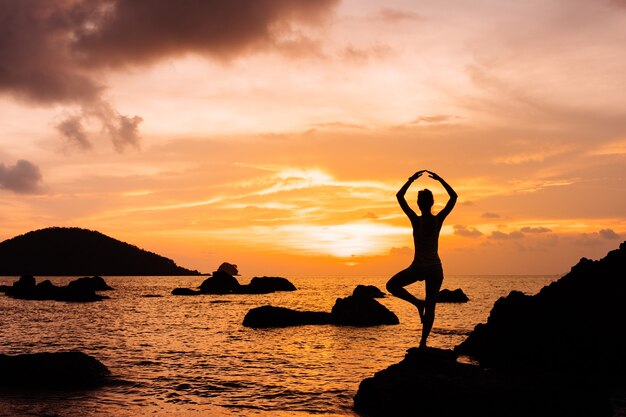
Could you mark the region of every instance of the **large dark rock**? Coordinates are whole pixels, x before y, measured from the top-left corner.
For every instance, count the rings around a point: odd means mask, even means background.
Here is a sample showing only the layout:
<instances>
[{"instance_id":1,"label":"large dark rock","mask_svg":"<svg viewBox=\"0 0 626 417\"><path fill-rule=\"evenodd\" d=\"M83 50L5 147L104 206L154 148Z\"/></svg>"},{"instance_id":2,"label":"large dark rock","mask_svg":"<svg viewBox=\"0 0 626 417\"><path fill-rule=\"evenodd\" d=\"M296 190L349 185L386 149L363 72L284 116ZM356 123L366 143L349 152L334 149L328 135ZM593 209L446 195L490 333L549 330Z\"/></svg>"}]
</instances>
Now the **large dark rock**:
<instances>
[{"instance_id":1,"label":"large dark rock","mask_svg":"<svg viewBox=\"0 0 626 417\"><path fill-rule=\"evenodd\" d=\"M353 296L337 299L331 311L333 322L340 325L361 326L392 325L399 324L399 320L397 316L373 298L366 296Z\"/></svg>"},{"instance_id":2,"label":"large dark rock","mask_svg":"<svg viewBox=\"0 0 626 417\"><path fill-rule=\"evenodd\" d=\"M238 275L237 266L232 264L223 263L217 271L213 272L211 276L203 281L200 287L200 294L266 294L281 291L295 291L296 287L291 282L285 278L279 277L254 277L248 285L241 285L233 275L234 274ZM196 295L188 291L183 291L183 289L175 289L171 294L178 295ZM177 294L173 294L175 290Z\"/></svg>"},{"instance_id":3,"label":"large dark rock","mask_svg":"<svg viewBox=\"0 0 626 417\"><path fill-rule=\"evenodd\" d=\"M606 257L598 261L592 261L584 258L566 275L559 280L545 287L537 295L529 296L516 291L496 302L486 323L478 325L465 341L457 347L457 352L475 357L482 365L502 369L513 370L568 371L573 369L591 374L595 377L624 380L626 376L626 334L624 327L626 312L624 305L626 298L626 242L621 244L619 249L609 252Z\"/></svg>"},{"instance_id":4,"label":"large dark rock","mask_svg":"<svg viewBox=\"0 0 626 417\"><path fill-rule=\"evenodd\" d=\"M236 291L242 294L265 294L280 291L295 291L296 287L289 281L285 278L279 277L254 277L249 284L240 286Z\"/></svg>"},{"instance_id":5,"label":"large dark rock","mask_svg":"<svg viewBox=\"0 0 626 417\"><path fill-rule=\"evenodd\" d=\"M182 288L178 287L180 288L175 288L171 293L172 295L181 296L193 296L202 294L202 292L187 288Z\"/></svg>"},{"instance_id":6,"label":"large dark rock","mask_svg":"<svg viewBox=\"0 0 626 417\"><path fill-rule=\"evenodd\" d=\"M97 286L102 289L102 284L106 285L103 280L80 279L75 281L70 282L67 286L56 286L50 280L45 280L37 284L35 278L31 276L23 276L5 291L6 295L17 299L34 300L50 300L72 302L85 302L100 301L109 297L98 295L92 287Z\"/></svg>"},{"instance_id":7,"label":"large dark rock","mask_svg":"<svg viewBox=\"0 0 626 417\"><path fill-rule=\"evenodd\" d=\"M241 284L233 276L226 272L222 271L214 271L212 276L204 280L200 286L200 292L204 294L229 294L237 291Z\"/></svg>"},{"instance_id":8,"label":"large dark rock","mask_svg":"<svg viewBox=\"0 0 626 417\"><path fill-rule=\"evenodd\" d=\"M455 352L435 349L420 350L412 347L401 362L377 373L374 377L363 380L354 399L354 410L361 414L373 417L382 416L456 417L461 416L504 417L609 417L610 405L607 397L593 382L575 375L551 374L524 375L515 377L501 372L485 369L475 365L457 363Z\"/></svg>"},{"instance_id":9,"label":"large dark rock","mask_svg":"<svg viewBox=\"0 0 626 417\"><path fill-rule=\"evenodd\" d=\"M109 372L105 365L94 358L81 352L58 352L54 353L46 353L24 354L11 356L0 354L0 389L86 389L98 387L106 383L109 377Z\"/></svg>"},{"instance_id":10,"label":"large dark rock","mask_svg":"<svg viewBox=\"0 0 626 417\"><path fill-rule=\"evenodd\" d=\"M103 291L107 291L114 290L106 282L101 276L94 276L92 277L83 277L72 281L67 285L73 288L80 290Z\"/></svg>"},{"instance_id":11,"label":"large dark rock","mask_svg":"<svg viewBox=\"0 0 626 417\"><path fill-rule=\"evenodd\" d=\"M317 324L332 324L332 319L331 314L326 312L297 311L286 308L270 306L264 306L252 309L244 316L243 325L247 327L258 328L286 327L293 326Z\"/></svg>"},{"instance_id":12,"label":"large dark rock","mask_svg":"<svg viewBox=\"0 0 626 417\"><path fill-rule=\"evenodd\" d=\"M375 286L371 285L363 285L359 284L353 291L352 295L357 296L365 296L373 298L384 298L385 294L381 290Z\"/></svg>"},{"instance_id":13,"label":"large dark rock","mask_svg":"<svg viewBox=\"0 0 626 417\"><path fill-rule=\"evenodd\" d=\"M318 324L327 324L357 326L391 325L400 323L397 316L373 298L365 295L357 296L352 295L348 297L337 299L330 313L326 312L297 311L282 307L266 306L255 308L249 311L244 318L243 325L247 327L281 327Z\"/></svg>"},{"instance_id":14,"label":"large dark rock","mask_svg":"<svg viewBox=\"0 0 626 417\"><path fill-rule=\"evenodd\" d=\"M443 289L438 293L437 300L438 303L465 303L469 301L469 299L466 294L459 287L458 289L452 290L447 289Z\"/></svg>"}]
</instances>

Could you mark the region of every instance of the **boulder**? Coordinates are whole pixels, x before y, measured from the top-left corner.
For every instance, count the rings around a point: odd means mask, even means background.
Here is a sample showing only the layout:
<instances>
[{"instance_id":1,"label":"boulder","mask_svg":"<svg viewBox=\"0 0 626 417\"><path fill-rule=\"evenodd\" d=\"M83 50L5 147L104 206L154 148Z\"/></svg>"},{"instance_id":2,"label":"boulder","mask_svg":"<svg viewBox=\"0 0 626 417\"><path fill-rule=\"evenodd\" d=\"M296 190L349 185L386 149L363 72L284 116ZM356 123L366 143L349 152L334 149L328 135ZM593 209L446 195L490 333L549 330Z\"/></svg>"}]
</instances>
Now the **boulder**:
<instances>
[{"instance_id":1,"label":"boulder","mask_svg":"<svg viewBox=\"0 0 626 417\"><path fill-rule=\"evenodd\" d=\"M610 252L600 261L592 261L584 258L563 277L542 289L538 294L531 296L514 291L496 302L486 323L477 325L473 332L456 348L459 353L475 357L482 365L499 369L527 371L531 369L553 372L576 370L604 379L622 380L626 374L626 332L622 331L626 317L624 302L626 298L626 241L618 249Z\"/></svg>"},{"instance_id":2,"label":"boulder","mask_svg":"<svg viewBox=\"0 0 626 417\"><path fill-rule=\"evenodd\" d=\"M469 301L469 299L466 294L459 287L458 289L452 290L446 289L442 289L439 293L437 297L437 303L465 303Z\"/></svg>"},{"instance_id":3,"label":"boulder","mask_svg":"<svg viewBox=\"0 0 626 417\"><path fill-rule=\"evenodd\" d=\"M458 362L455 352L448 350L411 348L401 362L377 373L371 378L363 380L354 399L354 411L372 417L400 416L447 417L470 416L493 417L597 417L610 415L610 404L607 397L588 379L577 376L558 374L524 375L513 378L508 374Z\"/></svg>"},{"instance_id":4,"label":"boulder","mask_svg":"<svg viewBox=\"0 0 626 417\"><path fill-rule=\"evenodd\" d=\"M86 302L99 301L108 298L95 293L90 287L90 282L82 281L76 284L77 281L73 281L66 286L56 286L50 280L45 280L37 284L35 278L31 276L23 276L10 287L6 291L6 295L17 299L34 300L50 300L72 302Z\"/></svg>"},{"instance_id":5,"label":"boulder","mask_svg":"<svg viewBox=\"0 0 626 417\"><path fill-rule=\"evenodd\" d=\"M363 285L359 284L353 291L352 295L357 296L367 296L373 298L384 298L385 294L381 290L375 286L371 285Z\"/></svg>"},{"instance_id":6,"label":"boulder","mask_svg":"<svg viewBox=\"0 0 626 417\"><path fill-rule=\"evenodd\" d=\"M98 276L94 276L92 277L85 277L74 280L69 283L68 286L78 289L82 289L94 291L108 291L114 289L108 285L102 277Z\"/></svg>"},{"instance_id":7,"label":"boulder","mask_svg":"<svg viewBox=\"0 0 626 417\"><path fill-rule=\"evenodd\" d=\"M200 286L200 292L204 294L227 294L235 292L239 289L240 285L236 278L235 278L229 273L222 271L214 271L212 276L204 280Z\"/></svg>"},{"instance_id":8,"label":"boulder","mask_svg":"<svg viewBox=\"0 0 626 417\"><path fill-rule=\"evenodd\" d=\"M242 324L247 327L258 328L286 327L291 326L318 324L332 324L332 319L331 314L326 312L297 311L286 308L270 306L262 306L250 310L245 316Z\"/></svg>"},{"instance_id":9,"label":"boulder","mask_svg":"<svg viewBox=\"0 0 626 417\"><path fill-rule=\"evenodd\" d=\"M354 326L366 326L391 325L400 323L397 316L373 298L366 295L352 296L337 299L330 313L326 312L297 311L282 307L266 306L255 308L249 311L244 318L243 325L247 327L281 327L320 324L328 324Z\"/></svg>"},{"instance_id":10,"label":"boulder","mask_svg":"<svg viewBox=\"0 0 626 417\"><path fill-rule=\"evenodd\" d=\"M18 389L87 389L99 387L107 382L110 374L106 366L93 357L81 352L58 352L54 353L41 353L14 355L12 356L0 354L0 390L5 389L13 390Z\"/></svg>"},{"instance_id":11,"label":"boulder","mask_svg":"<svg viewBox=\"0 0 626 417\"><path fill-rule=\"evenodd\" d=\"M172 295L181 296L190 296L199 295L203 293L200 291L195 290L187 288L175 288L171 293Z\"/></svg>"},{"instance_id":12,"label":"boulder","mask_svg":"<svg viewBox=\"0 0 626 417\"><path fill-rule=\"evenodd\" d=\"M297 289L290 281L285 278L279 277L265 277L254 277L248 285L241 285L236 291L237 293L244 294L265 294L280 291L294 291Z\"/></svg>"},{"instance_id":13,"label":"boulder","mask_svg":"<svg viewBox=\"0 0 626 417\"><path fill-rule=\"evenodd\" d=\"M392 325L399 324L399 320L397 316L373 298L366 296L356 296L352 295L345 298L338 298L331 311L333 322L340 325L361 326Z\"/></svg>"}]
</instances>

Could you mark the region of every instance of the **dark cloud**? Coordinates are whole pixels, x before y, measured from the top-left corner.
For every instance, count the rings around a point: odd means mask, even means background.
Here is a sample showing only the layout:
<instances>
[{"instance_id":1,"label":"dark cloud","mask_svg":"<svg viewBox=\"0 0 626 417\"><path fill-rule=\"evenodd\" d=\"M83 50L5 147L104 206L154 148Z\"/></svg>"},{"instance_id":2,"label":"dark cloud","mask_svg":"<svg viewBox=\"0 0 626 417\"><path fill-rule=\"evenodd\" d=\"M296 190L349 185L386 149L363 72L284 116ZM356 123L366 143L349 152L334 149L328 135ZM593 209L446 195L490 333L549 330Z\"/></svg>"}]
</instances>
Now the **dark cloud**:
<instances>
[{"instance_id":1,"label":"dark cloud","mask_svg":"<svg viewBox=\"0 0 626 417\"><path fill-rule=\"evenodd\" d=\"M182 0L118 0L105 3L108 7L101 7L102 1L89 1L91 25L81 27L73 46L87 64L118 66L156 61L165 56L179 55L191 52L205 54L224 59L231 59L239 54L280 44L283 38L297 36L298 32L292 26L291 22L308 23L317 23L339 0Z\"/></svg>"},{"instance_id":2,"label":"dark cloud","mask_svg":"<svg viewBox=\"0 0 626 417\"><path fill-rule=\"evenodd\" d=\"M0 164L0 188L1 188L13 191L17 193L35 193L41 190L42 176L39 167L32 163L26 160L18 160L14 166L5 166L4 164Z\"/></svg>"},{"instance_id":3,"label":"dark cloud","mask_svg":"<svg viewBox=\"0 0 626 417\"><path fill-rule=\"evenodd\" d=\"M620 235L615 232L611 229L603 229L598 232L598 233L601 238L606 239L612 240L621 239Z\"/></svg>"},{"instance_id":4,"label":"dark cloud","mask_svg":"<svg viewBox=\"0 0 626 417\"><path fill-rule=\"evenodd\" d=\"M56 125L56 129L72 144L82 149L90 149L92 146L88 138L88 135L83 125L82 118L80 115L74 115L66 118Z\"/></svg>"},{"instance_id":5,"label":"dark cloud","mask_svg":"<svg viewBox=\"0 0 626 417\"><path fill-rule=\"evenodd\" d=\"M61 0L51 1L29 0L0 0L0 92L41 105L68 105L77 107L78 111L58 124L57 129L70 142L85 150L92 146L86 126L96 121L118 151L129 146L138 146L138 127L141 117L120 115L103 95L106 87L102 80L107 69L132 65L146 65L167 57L195 53L222 59L231 59L242 53L274 47L283 49L288 45L313 42L298 32L293 23L317 23L339 0L116 0Z\"/></svg>"},{"instance_id":6,"label":"dark cloud","mask_svg":"<svg viewBox=\"0 0 626 417\"><path fill-rule=\"evenodd\" d=\"M526 233L532 233L530 234L539 233L544 233L551 232L551 229L546 227L522 227L519 232Z\"/></svg>"},{"instance_id":7,"label":"dark cloud","mask_svg":"<svg viewBox=\"0 0 626 417\"><path fill-rule=\"evenodd\" d=\"M454 230L454 234L466 237L478 237L483 235L484 234L477 229L478 228L472 227L467 227L463 225L455 225L453 226Z\"/></svg>"},{"instance_id":8,"label":"dark cloud","mask_svg":"<svg viewBox=\"0 0 626 417\"><path fill-rule=\"evenodd\" d=\"M482 218L490 218L488 219L496 218L500 218L501 216L499 214L491 212L486 212L481 215Z\"/></svg>"},{"instance_id":9,"label":"dark cloud","mask_svg":"<svg viewBox=\"0 0 626 417\"><path fill-rule=\"evenodd\" d=\"M519 231L515 231L508 233L497 231L493 231L490 236L492 239L501 240L507 240L523 238L524 234L523 233Z\"/></svg>"}]
</instances>

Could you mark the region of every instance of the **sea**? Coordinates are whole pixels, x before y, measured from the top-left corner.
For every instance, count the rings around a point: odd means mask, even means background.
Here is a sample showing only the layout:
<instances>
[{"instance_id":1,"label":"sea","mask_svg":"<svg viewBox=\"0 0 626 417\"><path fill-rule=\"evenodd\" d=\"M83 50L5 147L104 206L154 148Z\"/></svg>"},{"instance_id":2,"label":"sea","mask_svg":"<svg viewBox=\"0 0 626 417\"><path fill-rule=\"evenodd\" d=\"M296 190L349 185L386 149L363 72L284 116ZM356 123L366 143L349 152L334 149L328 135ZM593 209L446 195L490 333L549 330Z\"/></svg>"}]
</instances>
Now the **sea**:
<instances>
[{"instance_id":1,"label":"sea","mask_svg":"<svg viewBox=\"0 0 626 417\"><path fill-rule=\"evenodd\" d=\"M251 329L241 325L245 314L254 307L269 305L312 311L330 311L337 298L349 296L358 284L375 285L384 291L386 276L312 276L286 277L297 287L297 291L258 295L223 295L171 296L171 290L177 287L197 287L204 277L155 277L103 277L116 290L105 292L111 299L90 303L15 300L0 293L0 353L13 354L78 350L93 356L109 367L115 382L100 389L67 392L51 391L32 393L0 392L0 416L42 416L49 417L84 416L160 416L175 417L216 416L357 416L352 410L354 396L362 380L401 360L408 349L417 345L421 330L418 312L410 304L390 296L378 300L399 317L400 325L361 328L345 326L317 325L270 329ZM463 290L471 300L463 304L438 304L434 327L429 339L430 347L452 348L464 340L478 323L485 322L495 301L515 289L533 295L544 286L558 279L558 275L506 276L502 275L447 275L442 288ZM66 284L76 277L45 277L58 285ZM424 294L423 282L406 287L420 297ZM18 277L0 277L0 285L11 285ZM242 284L249 282L250 277L238 277Z\"/></svg>"}]
</instances>

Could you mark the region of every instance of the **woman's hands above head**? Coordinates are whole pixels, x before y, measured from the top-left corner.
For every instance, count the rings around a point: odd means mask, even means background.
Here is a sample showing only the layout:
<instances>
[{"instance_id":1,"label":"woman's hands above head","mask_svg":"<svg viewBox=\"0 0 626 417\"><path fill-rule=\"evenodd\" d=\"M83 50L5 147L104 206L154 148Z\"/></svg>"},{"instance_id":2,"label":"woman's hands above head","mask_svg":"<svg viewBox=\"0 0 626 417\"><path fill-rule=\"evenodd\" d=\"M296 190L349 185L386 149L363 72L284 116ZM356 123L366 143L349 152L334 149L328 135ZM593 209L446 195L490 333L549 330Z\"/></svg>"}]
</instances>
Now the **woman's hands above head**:
<instances>
[{"instance_id":1,"label":"woman's hands above head","mask_svg":"<svg viewBox=\"0 0 626 417\"><path fill-rule=\"evenodd\" d=\"M414 181L419 178L419 177L423 175L424 172L428 172L425 170L422 170L418 171L410 177L409 176L409 180Z\"/></svg>"},{"instance_id":2,"label":"woman's hands above head","mask_svg":"<svg viewBox=\"0 0 626 417\"><path fill-rule=\"evenodd\" d=\"M441 177L437 174L431 171L425 170L429 175L429 177L435 180L440 181L441 181Z\"/></svg>"}]
</instances>

